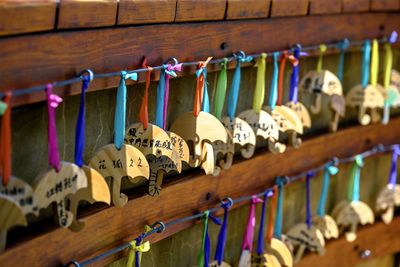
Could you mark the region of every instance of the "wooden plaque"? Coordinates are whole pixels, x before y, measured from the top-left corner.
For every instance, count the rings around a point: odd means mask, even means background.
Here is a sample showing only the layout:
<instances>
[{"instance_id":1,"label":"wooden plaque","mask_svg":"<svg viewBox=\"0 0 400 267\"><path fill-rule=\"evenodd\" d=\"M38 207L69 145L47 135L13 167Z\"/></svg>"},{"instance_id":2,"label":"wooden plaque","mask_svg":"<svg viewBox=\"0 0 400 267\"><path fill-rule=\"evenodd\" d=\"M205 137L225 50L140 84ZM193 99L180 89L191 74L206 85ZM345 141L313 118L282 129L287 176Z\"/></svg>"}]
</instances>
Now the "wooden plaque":
<instances>
[{"instance_id":1,"label":"wooden plaque","mask_svg":"<svg viewBox=\"0 0 400 267\"><path fill-rule=\"evenodd\" d=\"M311 93L323 93L327 95L332 95L334 94L339 95L343 95L343 91L341 83L337 76L331 72L327 70L323 70L319 72L314 70L306 73L306 74L301 80L299 85L299 89L306 92Z\"/></svg>"},{"instance_id":2,"label":"wooden plaque","mask_svg":"<svg viewBox=\"0 0 400 267\"><path fill-rule=\"evenodd\" d=\"M325 216L315 216L312 218L312 222L315 227L320 230L323 235L325 239L338 238L339 234L339 230L337 225L335 221L332 217L328 215L323 215Z\"/></svg>"},{"instance_id":3,"label":"wooden plaque","mask_svg":"<svg viewBox=\"0 0 400 267\"><path fill-rule=\"evenodd\" d=\"M249 267L281 267L281 265L278 260L274 255L267 253L262 254L264 255L258 255L257 253L253 253L252 257L251 258L251 265L250 263Z\"/></svg>"},{"instance_id":4,"label":"wooden plaque","mask_svg":"<svg viewBox=\"0 0 400 267\"><path fill-rule=\"evenodd\" d=\"M245 158L250 158L254 153L255 148L256 138L255 134L252 128L247 122L240 118L236 116L232 121L229 117L225 117L221 120L226 129L228 129L232 135L233 141L234 144L240 146L241 155Z\"/></svg>"},{"instance_id":5,"label":"wooden plaque","mask_svg":"<svg viewBox=\"0 0 400 267\"><path fill-rule=\"evenodd\" d=\"M292 267L293 265L293 258L292 253L286 244L282 241L276 238L272 238L270 242L266 242L266 251L271 254L275 256L278 260L281 266L286 267Z\"/></svg>"},{"instance_id":6,"label":"wooden plaque","mask_svg":"<svg viewBox=\"0 0 400 267\"><path fill-rule=\"evenodd\" d=\"M188 146L183 138L178 135L175 133L167 131L168 134L170 138L172 144L178 154L178 155L182 162L184 162L189 163L189 159L190 155Z\"/></svg>"},{"instance_id":7,"label":"wooden plaque","mask_svg":"<svg viewBox=\"0 0 400 267\"><path fill-rule=\"evenodd\" d=\"M376 203L376 209L381 215L381 217L384 223L389 224L390 224L393 219L395 207L400 205L400 185L393 186L389 185L387 185L379 194Z\"/></svg>"},{"instance_id":8,"label":"wooden plaque","mask_svg":"<svg viewBox=\"0 0 400 267\"><path fill-rule=\"evenodd\" d=\"M220 265L219 265L217 261L212 261L209 265L209 267L230 267L232 266L227 263L223 261L222 261Z\"/></svg>"},{"instance_id":9,"label":"wooden plaque","mask_svg":"<svg viewBox=\"0 0 400 267\"><path fill-rule=\"evenodd\" d=\"M214 176L218 176L220 174L221 170L226 170L230 168L232 164L235 151L232 135L228 129L226 129L227 134L228 138L226 143L219 141L214 142L213 145L214 156L216 163L215 161L215 166L213 174Z\"/></svg>"},{"instance_id":10,"label":"wooden plaque","mask_svg":"<svg viewBox=\"0 0 400 267\"><path fill-rule=\"evenodd\" d=\"M288 102L286 105L294 111L296 111L295 112L299 118L304 128L310 128L312 123L311 122L311 118L309 113L306 107L300 102L295 103L293 102Z\"/></svg>"}]
</instances>

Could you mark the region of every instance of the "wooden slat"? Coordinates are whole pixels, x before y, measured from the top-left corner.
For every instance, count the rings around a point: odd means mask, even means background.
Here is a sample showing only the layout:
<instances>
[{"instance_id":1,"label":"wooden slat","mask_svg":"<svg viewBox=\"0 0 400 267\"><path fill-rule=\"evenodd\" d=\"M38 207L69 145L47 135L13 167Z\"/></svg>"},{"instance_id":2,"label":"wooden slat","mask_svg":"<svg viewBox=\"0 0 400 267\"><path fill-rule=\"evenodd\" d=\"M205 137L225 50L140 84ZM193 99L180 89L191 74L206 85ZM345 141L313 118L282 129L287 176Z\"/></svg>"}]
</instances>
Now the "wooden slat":
<instances>
[{"instance_id":1,"label":"wooden slat","mask_svg":"<svg viewBox=\"0 0 400 267\"><path fill-rule=\"evenodd\" d=\"M374 11L396 11L400 9L400 1L398 0L371 0L371 7L370 9Z\"/></svg>"},{"instance_id":2,"label":"wooden slat","mask_svg":"<svg viewBox=\"0 0 400 267\"><path fill-rule=\"evenodd\" d=\"M342 0L328 0L330 1L324 0L310 0L310 14L312 15L331 14L340 13L342 8L341 9Z\"/></svg>"},{"instance_id":3,"label":"wooden slat","mask_svg":"<svg viewBox=\"0 0 400 267\"><path fill-rule=\"evenodd\" d=\"M309 0L272 0L271 13L271 17L277 17L296 16L302 16L307 15L308 11Z\"/></svg>"},{"instance_id":4,"label":"wooden slat","mask_svg":"<svg viewBox=\"0 0 400 267\"><path fill-rule=\"evenodd\" d=\"M271 0L228 0L227 5L227 12L226 19L239 19L260 18L267 18L269 15Z\"/></svg>"},{"instance_id":5,"label":"wooden slat","mask_svg":"<svg viewBox=\"0 0 400 267\"><path fill-rule=\"evenodd\" d=\"M382 222L374 223L376 224L363 227L357 231L357 239L351 243L347 242L344 237L337 240L329 241L328 242L326 250L326 254L321 257L316 254L309 254L298 263L296 267L315 267L319 266L330 267L353 267L360 263L373 258L394 254L400 251L400 216L396 217L389 226ZM370 250L372 254L370 258L363 259L360 257L360 253L364 250Z\"/></svg>"},{"instance_id":6,"label":"wooden slat","mask_svg":"<svg viewBox=\"0 0 400 267\"><path fill-rule=\"evenodd\" d=\"M358 126L342 130L333 134L328 134L305 141L299 149L288 149L285 153L276 155L261 150L251 159L237 162L228 170L223 172L217 177L195 174L183 177L165 184L160 196L156 197L145 195L141 197L132 199L122 208L109 207L83 218L86 226L84 230L78 233L72 233L66 229L58 228L37 236L25 237L26 240L0 254L0 262L7 263L12 262L15 267L24 266L28 263L34 263L38 266L55 266L61 263L65 263L73 258L80 260L93 256L133 238L143 230L143 225L153 223L158 220L168 220L189 215L196 211L201 211L216 205L224 197L229 196L234 198L245 195L250 195L261 191L273 184L274 178L278 175L292 175L320 165L335 156L340 157L348 157L366 150L380 143L388 145L398 142L400 134L400 118L393 118L387 126L379 124L365 126ZM192 221L166 229L164 233L151 236L151 242L155 242L173 234L193 224ZM96 263L94 266L103 266L116 258L110 257ZM239 204L235 204L233 208L239 208ZM268 165L268 173L264 170Z\"/></svg>"},{"instance_id":7,"label":"wooden slat","mask_svg":"<svg viewBox=\"0 0 400 267\"><path fill-rule=\"evenodd\" d=\"M0 2L0 36L7 35L43 31L54 29L55 18L56 14L56 0L31 0L27 1L9 0L4 0Z\"/></svg>"},{"instance_id":8,"label":"wooden slat","mask_svg":"<svg viewBox=\"0 0 400 267\"><path fill-rule=\"evenodd\" d=\"M370 0L342 0L342 12L345 13L362 12L366 12L369 10Z\"/></svg>"},{"instance_id":9,"label":"wooden slat","mask_svg":"<svg viewBox=\"0 0 400 267\"><path fill-rule=\"evenodd\" d=\"M365 13L363 14L346 14L287 18L232 21L227 21L223 23L188 23L153 25L107 29L103 29L80 31L73 31L0 39L0 92L16 88L23 88L46 83L53 81L71 78L82 70L88 68L92 69L96 73L118 71L122 69L139 67L143 56L147 56L149 64L153 66L161 63L168 58L176 57L181 61L203 60L210 56L218 58L231 55L238 50L242 50L249 54L264 51L272 51L284 49L298 42L304 46L331 42L346 38L350 40L362 40L368 38L374 38L389 34L394 30L400 31L400 16L395 13ZM118 78L97 79L91 83L89 91L100 90L118 86ZM12 98L15 106L44 100L44 92ZM60 95L68 95L77 94L81 92L80 83L75 86L57 91ZM224 51L220 49L222 42L228 46ZM385 25L385 29L380 29L380 25ZM248 42L255 38L258 42Z\"/></svg>"},{"instance_id":10,"label":"wooden slat","mask_svg":"<svg viewBox=\"0 0 400 267\"><path fill-rule=\"evenodd\" d=\"M156 23L169 22L173 22L175 18L176 4L176 0L153 0L151 1L147 0L119 0L118 21L118 25L137 24Z\"/></svg>"},{"instance_id":11,"label":"wooden slat","mask_svg":"<svg viewBox=\"0 0 400 267\"><path fill-rule=\"evenodd\" d=\"M82 28L86 28L108 26L112 26L116 24L118 1L116 0L60 0L59 9L59 15L57 28L59 29ZM83 35L82 38L86 38Z\"/></svg>"},{"instance_id":12,"label":"wooden slat","mask_svg":"<svg viewBox=\"0 0 400 267\"><path fill-rule=\"evenodd\" d=\"M184 21L200 21L219 20L223 20L225 15L226 7L226 0L201 0L203 1L195 0L177 0L176 16L175 21L181 22Z\"/></svg>"}]
</instances>

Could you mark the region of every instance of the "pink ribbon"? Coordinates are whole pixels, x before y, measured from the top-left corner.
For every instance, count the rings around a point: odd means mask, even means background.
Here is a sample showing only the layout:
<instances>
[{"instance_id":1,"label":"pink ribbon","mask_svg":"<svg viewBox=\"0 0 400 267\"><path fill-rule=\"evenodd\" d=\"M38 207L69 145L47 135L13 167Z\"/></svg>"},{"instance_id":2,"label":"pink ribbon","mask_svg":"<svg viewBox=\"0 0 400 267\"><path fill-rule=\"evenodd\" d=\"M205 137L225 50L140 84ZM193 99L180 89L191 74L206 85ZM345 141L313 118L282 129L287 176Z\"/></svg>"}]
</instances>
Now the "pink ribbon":
<instances>
[{"instance_id":1,"label":"pink ribbon","mask_svg":"<svg viewBox=\"0 0 400 267\"><path fill-rule=\"evenodd\" d=\"M164 99L163 118L163 127L165 130L167 126L166 124L166 120L168 107L169 95L169 81L171 76L177 77L175 71L181 71L182 69L182 63L174 65L168 64L167 65L167 66L165 74L165 92Z\"/></svg>"},{"instance_id":2,"label":"pink ribbon","mask_svg":"<svg viewBox=\"0 0 400 267\"><path fill-rule=\"evenodd\" d=\"M52 93L53 88L52 84L47 84L46 87L47 109L48 109L48 157L49 165L55 168L57 172L60 170L60 160L58 148L57 134L55 118L55 110L62 101L62 98Z\"/></svg>"},{"instance_id":3,"label":"pink ribbon","mask_svg":"<svg viewBox=\"0 0 400 267\"><path fill-rule=\"evenodd\" d=\"M253 194L250 206L248 219L243 241L242 246L242 250L247 250L252 251L254 234L255 224L256 224L255 213L256 204L258 203L262 203L263 201L255 196Z\"/></svg>"}]
</instances>

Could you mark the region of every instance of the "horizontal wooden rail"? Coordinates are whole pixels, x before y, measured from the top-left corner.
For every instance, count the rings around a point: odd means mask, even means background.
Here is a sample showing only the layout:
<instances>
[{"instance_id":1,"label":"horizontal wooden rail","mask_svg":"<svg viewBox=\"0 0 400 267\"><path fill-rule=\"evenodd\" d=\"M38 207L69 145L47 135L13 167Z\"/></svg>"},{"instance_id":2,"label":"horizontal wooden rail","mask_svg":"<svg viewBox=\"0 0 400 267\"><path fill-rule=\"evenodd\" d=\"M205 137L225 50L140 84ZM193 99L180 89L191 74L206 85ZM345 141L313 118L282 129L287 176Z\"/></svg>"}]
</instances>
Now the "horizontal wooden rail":
<instances>
[{"instance_id":1,"label":"horizontal wooden rail","mask_svg":"<svg viewBox=\"0 0 400 267\"><path fill-rule=\"evenodd\" d=\"M67 229L57 228L36 235L28 228L29 234L22 239L26 240L13 245L0 255L0 262L8 263L13 262L13 266L24 266L28 263L33 263L37 266L55 266L73 259L83 260L116 246L135 237L142 231L145 224L151 224L158 220L170 220L190 215L196 212L215 206L222 198L229 196L234 198L259 192L272 185L276 176L281 175L292 175L319 166L335 156L340 157L347 157L366 150L380 143L386 145L399 142L400 130L400 118L394 118L387 126L379 124L362 127L358 126L342 130L338 132L306 140L299 149L289 149L284 154L274 155L261 150L252 159L236 162L229 170L223 171L219 177L208 176L197 173L167 181L160 196L156 197L145 195L132 199L122 208L114 207L103 208L83 217L86 225L80 233L73 233ZM191 221L168 228L164 233L151 236L150 241L156 242L190 226L195 222ZM119 255L115 255L98 262L95 266L102 266L115 260ZM265 172L265 166L268 166L268 172ZM236 205L232 208L237 208L241 205Z\"/></svg>"},{"instance_id":2,"label":"horizontal wooden rail","mask_svg":"<svg viewBox=\"0 0 400 267\"><path fill-rule=\"evenodd\" d=\"M139 67L143 57L146 56L150 65L159 65L168 58L176 57L181 61L205 60L209 56L220 58L241 50L247 53L255 53L285 49L297 42L305 46L336 41L346 38L353 40L381 37L389 34L394 30L400 31L400 15L396 13L361 13L359 14L347 14L270 19L260 19L240 21L171 24L140 26L121 28L63 32L0 39L0 91L13 90L43 84L57 80L69 79L84 69L90 68L96 73L110 72ZM97 79L91 83L89 91L101 90L118 86L119 77ZM14 98L14 105L28 104L44 100L44 92ZM76 84L58 91L62 96L81 93L80 84ZM256 37L258 42L248 42Z\"/></svg>"}]
</instances>

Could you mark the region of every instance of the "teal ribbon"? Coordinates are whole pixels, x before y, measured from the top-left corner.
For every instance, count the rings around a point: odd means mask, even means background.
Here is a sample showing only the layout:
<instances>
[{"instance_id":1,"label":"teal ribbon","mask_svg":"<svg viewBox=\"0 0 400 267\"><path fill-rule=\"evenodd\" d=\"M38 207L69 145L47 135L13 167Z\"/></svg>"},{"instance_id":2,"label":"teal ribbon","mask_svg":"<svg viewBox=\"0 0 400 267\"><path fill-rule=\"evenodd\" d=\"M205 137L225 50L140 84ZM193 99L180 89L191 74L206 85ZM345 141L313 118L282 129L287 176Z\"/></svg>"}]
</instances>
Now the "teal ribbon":
<instances>
[{"instance_id":1,"label":"teal ribbon","mask_svg":"<svg viewBox=\"0 0 400 267\"><path fill-rule=\"evenodd\" d=\"M361 155L357 155L355 158L351 171L351 178L349 183L348 192L348 197L350 201L359 201L360 197L360 176L361 166L362 168L364 164L363 162L363 158Z\"/></svg>"},{"instance_id":2,"label":"teal ribbon","mask_svg":"<svg viewBox=\"0 0 400 267\"><path fill-rule=\"evenodd\" d=\"M338 173L339 169L336 167L330 164L329 164L325 166L323 176L323 182L321 194L317 210L317 215L321 217L325 216L325 209L328 192L329 191L330 177L331 175L335 175Z\"/></svg>"},{"instance_id":3,"label":"teal ribbon","mask_svg":"<svg viewBox=\"0 0 400 267\"><path fill-rule=\"evenodd\" d=\"M344 71L344 67L345 51L349 46L349 40L347 39L345 39L338 44L338 45L340 52L339 62L337 74L340 81L343 82Z\"/></svg>"},{"instance_id":4,"label":"teal ribbon","mask_svg":"<svg viewBox=\"0 0 400 267\"><path fill-rule=\"evenodd\" d=\"M362 62L361 79L362 88L366 88L369 82L370 66L370 62L371 46L371 42L370 40L366 40L364 43L362 50L363 54Z\"/></svg>"},{"instance_id":5,"label":"teal ribbon","mask_svg":"<svg viewBox=\"0 0 400 267\"><path fill-rule=\"evenodd\" d=\"M114 120L114 128L115 132L114 137L114 143L116 147L119 151L124 143L125 132L126 110L126 98L127 92L126 83L126 79L130 79L136 81L138 77L136 73L129 73L125 71L121 71L121 77L119 85L117 91L116 102L116 106Z\"/></svg>"},{"instance_id":6,"label":"teal ribbon","mask_svg":"<svg viewBox=\"0 0 400 267\"><path fill-rule=\"evenodd\" d=\"M277 204L275 221L274 226L274 231L273 235L278 238L280 238L282 235L282 226L283 210L283 206L284 190L283 192L284 181L282 178L278 178L276 182L276 183L278 187L278 195Z\"/></svg>"},{"instance_id":7,"label":"teal ribbon","mask_svg":"<svg viewBox=\"0 0 400 267\"><path fill-rule=\"evenodd\" d=\"M202 106L201 110L208 113L210 112L210 103L208 91L207 76L207 69L208 68L204 67L199 69L196 71L196 76L199 77L203 74L204 80L204 86L203 97Z\"/></svg>"},{"instance_id":8,"label":"teal ribbon","mask_svg":"<svg viewBox=\"0 0 400 267\"><path fill-rule=\"evenodd\" d=\"M161 128L163 128L164 118L164 107L165 87L165 78L167 65L163 65L163 67L160 72L160 76L159 81L157 88L156 103L155 125L156 125Z\"/></svg>"},{"instance_id":9,"label":"teal ribbon","mask_svg":"<svg viewBox=\"0 0 400 267\"><path fill-rule=\"evenodd\" d=\"M273 71L270 89L269 105L272 111L275 108L278 97L278 82L279 70L278 61L280 53L278 52L274 52L273 55Z\"/></svg>"}]
</instances>

